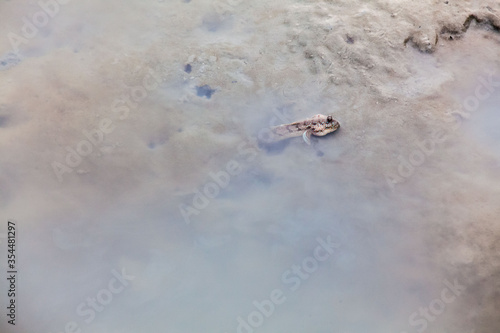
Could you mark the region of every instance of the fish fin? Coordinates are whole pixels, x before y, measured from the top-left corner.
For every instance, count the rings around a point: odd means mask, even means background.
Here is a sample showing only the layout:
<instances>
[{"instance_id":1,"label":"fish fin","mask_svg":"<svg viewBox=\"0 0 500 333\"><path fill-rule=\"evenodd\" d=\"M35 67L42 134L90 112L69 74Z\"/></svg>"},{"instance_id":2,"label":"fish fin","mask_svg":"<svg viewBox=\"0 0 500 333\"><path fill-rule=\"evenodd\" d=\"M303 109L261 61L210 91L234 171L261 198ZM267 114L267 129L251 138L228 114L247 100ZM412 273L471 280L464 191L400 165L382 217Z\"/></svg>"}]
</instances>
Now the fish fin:
<instances>
[{"instance_id":1,"label":"fish fin","mask_svg":"<svg viewBox=\"0 0 500 333\"><path fill-rule=\"evenodd\" d=\"M310 145L311 144L310 140L311 134L312 133L311 130L308 130L304 131L304 132L302 136L304 140L306 143L306 144Z\"/></svg>"}]
</instances>

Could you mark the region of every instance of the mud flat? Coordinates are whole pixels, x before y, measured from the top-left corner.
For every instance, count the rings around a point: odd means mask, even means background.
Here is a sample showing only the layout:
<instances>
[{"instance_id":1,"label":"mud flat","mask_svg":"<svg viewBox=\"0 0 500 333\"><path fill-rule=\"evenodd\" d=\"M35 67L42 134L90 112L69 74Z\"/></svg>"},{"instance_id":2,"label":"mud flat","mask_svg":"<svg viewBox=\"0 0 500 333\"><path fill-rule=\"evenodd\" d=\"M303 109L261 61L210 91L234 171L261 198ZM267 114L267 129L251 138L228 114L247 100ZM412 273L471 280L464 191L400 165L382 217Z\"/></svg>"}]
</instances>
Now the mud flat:
<instances>
[{"instance_id":1,"label":"mud flat","mask_svg":"<svg viewBox=\"0 0 500 333\"><path fill-rule=\"evenodd\" d=\"M16 219L23 235L18 244L23 251L23 273L31 280L22 282L19 304L29 304L18 322L25 330L63 331L68 322L91 332L127 332L168 330L174 332L290 331L303 332L498 332L500 156L497 143L500 78L500 5L494 1L253 1L224 0L218 1L106 1L68 2L44 22L37 4L6 2L1 5L0 74L0 215ZM256 142L264 128L310 117L318 113L335 115L342 129L305 145L299 137L276 149L264 150ZM92 319L75 311L88 297L101 298L107 306ZM108 304L103 298L110 283L124 268L130 278ZM326 257L316 248L331 236L339 246Z\"/></svg>"}]
</instances>

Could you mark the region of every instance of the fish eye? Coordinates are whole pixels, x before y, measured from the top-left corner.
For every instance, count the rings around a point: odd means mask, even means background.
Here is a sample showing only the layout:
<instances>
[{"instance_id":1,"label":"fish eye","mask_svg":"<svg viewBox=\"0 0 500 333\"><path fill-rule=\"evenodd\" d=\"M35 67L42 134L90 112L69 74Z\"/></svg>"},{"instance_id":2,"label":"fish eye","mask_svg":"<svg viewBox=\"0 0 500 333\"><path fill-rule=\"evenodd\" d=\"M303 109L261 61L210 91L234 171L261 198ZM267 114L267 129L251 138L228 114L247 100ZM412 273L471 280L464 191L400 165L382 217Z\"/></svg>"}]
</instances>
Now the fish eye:
<instances>
[{"instance_id":1,"label":"fish eye","mask_svg":"<svg viewBox=\"0 0 500 333\"><path fill-rule=\"evenodd\" d=\"M328 116L327 118L327 122L332 122L333 118L332 120L332 116Z\"/></svg>"}]
</instances>

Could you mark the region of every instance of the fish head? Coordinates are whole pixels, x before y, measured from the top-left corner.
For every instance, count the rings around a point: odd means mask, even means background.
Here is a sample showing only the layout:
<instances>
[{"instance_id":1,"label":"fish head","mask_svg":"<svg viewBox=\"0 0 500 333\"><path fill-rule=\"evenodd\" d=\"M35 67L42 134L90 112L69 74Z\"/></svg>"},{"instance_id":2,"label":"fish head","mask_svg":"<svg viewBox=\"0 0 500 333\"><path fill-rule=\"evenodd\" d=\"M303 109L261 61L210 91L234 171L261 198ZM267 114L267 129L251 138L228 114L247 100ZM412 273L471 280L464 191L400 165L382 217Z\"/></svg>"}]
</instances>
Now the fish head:
<instances>
[{"instance_id":1,"label":"fish head","mask_svg":"<svg viewBox=\"0 0 500 333\"><path fill-rule=\"evenodd\" d=\"M336 120L330 115L328 115L326 119L325 126L325 130L324 128L325 134L331 133L335 131L340 127L340 123Z\"/></svg>"}]
</instances>

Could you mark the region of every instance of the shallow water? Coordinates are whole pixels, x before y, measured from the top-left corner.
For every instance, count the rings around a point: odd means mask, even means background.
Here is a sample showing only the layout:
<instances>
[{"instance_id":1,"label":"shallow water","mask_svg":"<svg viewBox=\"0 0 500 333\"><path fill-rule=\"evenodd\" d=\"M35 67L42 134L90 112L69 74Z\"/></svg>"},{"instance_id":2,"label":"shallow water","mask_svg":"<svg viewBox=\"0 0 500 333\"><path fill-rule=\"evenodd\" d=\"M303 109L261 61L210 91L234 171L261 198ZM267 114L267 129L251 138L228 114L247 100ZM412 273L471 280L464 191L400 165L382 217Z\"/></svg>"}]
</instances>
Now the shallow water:
<instances>
[{"instance_id":1,"label":"shallow water","mask_svg":"<svg viewBox=\"0 0 500 333\"><path fill-rule=\"evenodd\" d=\"M452 41L440 38L433 53L423 53L402 43L416 25L431 36L439 21L465 13L464 4L418 4L399 2L252 1L217 1L97 2L61 4L47 23L18 45L20 58L13 58L10 38L0 40L0 103L0 215L4 221L0 233L6 233L9 219L17 224L18 282L16 329L2 318L1 332L159 332L377 332L496 332L498 327L498 216L500 204L500 153L498 149L499 33L473 25L463 37ZM310 117L316 113L331 114L342 124L339 131L305 144L300 137L271 146L259 145L269 127ZM22 35L23 19L42 9L37 4L6 2L2 6L2 31ZM489 7L498 13L500 5L476 2L467 6L475 11ZM6 253L7 239L1 239L2 253ZM2 291L3 309L9 300ZM7 270L6 260L1 261L2 272Z\"/></svg>"}]
</instances>

